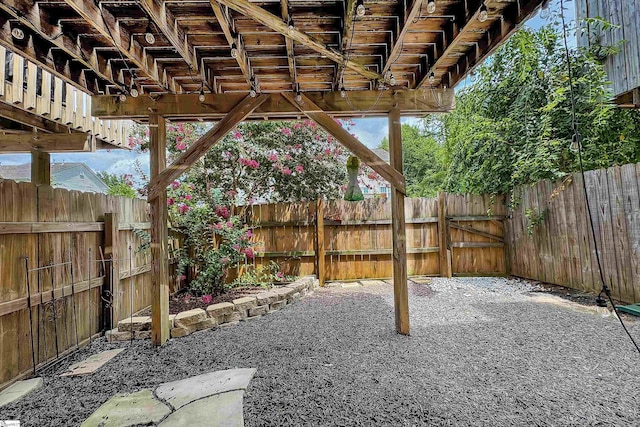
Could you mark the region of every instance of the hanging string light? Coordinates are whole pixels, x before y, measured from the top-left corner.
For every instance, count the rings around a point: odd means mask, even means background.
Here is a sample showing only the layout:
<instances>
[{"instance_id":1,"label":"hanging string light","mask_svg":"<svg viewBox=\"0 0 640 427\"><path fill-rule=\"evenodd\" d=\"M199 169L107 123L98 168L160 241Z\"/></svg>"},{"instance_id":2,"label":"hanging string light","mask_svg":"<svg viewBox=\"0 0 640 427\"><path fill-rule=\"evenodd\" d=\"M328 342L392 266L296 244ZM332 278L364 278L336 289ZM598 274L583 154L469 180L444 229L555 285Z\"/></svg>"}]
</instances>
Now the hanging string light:
<instances>
[{"instance_id":1,"label":"hanging string light","mask_svg":"<svg viewBox=\"0 0 640 427\"><path fill-rule=\"evenodd\" d=\"M484 22L487 21L488 17L488 11L486 5L483 0L482 6L481 4L479 15L478 13L478 19L480 22Z\"/></svg>"},{"instance_id":2,"label":"hanging string light","mask_svg":"<svg viewBox=\"0 0 640 427\"><path fill-rule=\"evenodd\" d=\"M23 40L25 36L25 35L24 31L20 28L18 27L14 27L11 31L12 37L18 40Z\"/></svg>"},{"instance_id":3,"label":"hanging string light","mask_svg":"<svg viewBox=\"0 0 640 427\"><path fill-rule=\"evenodd\" d=\"M427 13L431 14L435 13L436 9L436 7L435 0L428 0L427 6L426 11L427 9Z\"/></svg>"},{"instance_id":4,"label":"hanging string light","mask_svg":"<svg viewBox=\"0 0 640 427\"><path fill-rule=\"evenodd\" d=\"M293 35L294 31L295 31L294 22L292 17L290 17L288 21L288 31L289 35Z\"/></svg>"},{"instance_id":5,"label":"hanging string light","mask_svg":"<svg viewBox=\"0 0 640 427\"><path fill-rule=\"evenodd\" d=\"M238 51L236 43L234 43L236 42L232 43L231 49L230 51L231 57L236 58L238 57Z\"/></svg>"},{"instance_id":6,"label":"hanging string light","mask_svg":"<svg viewBox=\"0 0 640 427\"><path fill-rule=\"evenodd\" d=\"M432 69L428 75L428 83L430 84L434 84L435 80L435 74L433 70Z\"/></svg>"},{"instance_id":7,"label":"hanging string light","mask_svg":"<svg viewBox=\"0 0 640 427\"><path fill-rule=\"evenodd\" d=\"M144 37L146 42L151 45L153 45L154 44L156 40L154 35L152 31L150 22L149 21L146 28Z\"/></svg>"},{"instance_id":8,"label":"hanging string light","mask_svg":"<svg viewBox=\"0 0 640 427\"><path fill-rule=\"evenodd\" d=\"M129 91L129 93L133 98L137 98L139 96L139 92L137 88L137 84L133 81Z\"/></svg>"},{"instance_id":9,"label":"hanging string light","mask_svg":"<svg viewBox=\"0 0 640 427\"><path fill-rule=\"evenodd\" d=\"M357 1L356 12L357 16L361 17L365 16L366 12L366 9L364 4L364 0L359 0Z\"/></svg>"},{"instance_id":10,"label":"hanging string light","mask_svg":"<svg viewBox=\"0 0 640 427\"><path fill-rule=\"evenodd\" d=\"M470 72L470 81L473 83L477 81L477 73L475 69Z\"/></svg>"},{"instance_id":11,"label":"hanging string light","mask_svg":"<svg viewBox=\"0 0 640 427\"><path fill-rule=\"evenodd\" d=\"M202 82L201 87L199 92L199 96L198 98L200 102L204 102L205 100L204 86L204 82Z\"/></svg>"},{"instance_id":12,"label":"hanging string light","mask_svg":"<svg viewBox=\"0 0 640 427\"><path fill-rule=\"evenodd\" d=\"M540 15L539 13L540 18L545 20L549 18L550 14L550 5L548 1L544 3L543 4L540 10Z\"/></svg>"},{"instance_id":13,"label":"hanging string light","mask_svg":"<svg viewBox=\"0 0 640 427\"><path fill-rule=\"evenodd\" d=\"M344 87L341 87L340 90L340 94L341 98L346 98L347 94L347 93Z\"/></svg>"},{"instance_id":14,"label":"hanging string light","mask_svg":"<svg viewBox=\"0 0 640 427\"><path fill-rule=\"evenodd\" d=\"M119 95L119 98L120 102L125 102L127 98L125 93L123 92L122 91Z\"/></svg>"}]
</instances>

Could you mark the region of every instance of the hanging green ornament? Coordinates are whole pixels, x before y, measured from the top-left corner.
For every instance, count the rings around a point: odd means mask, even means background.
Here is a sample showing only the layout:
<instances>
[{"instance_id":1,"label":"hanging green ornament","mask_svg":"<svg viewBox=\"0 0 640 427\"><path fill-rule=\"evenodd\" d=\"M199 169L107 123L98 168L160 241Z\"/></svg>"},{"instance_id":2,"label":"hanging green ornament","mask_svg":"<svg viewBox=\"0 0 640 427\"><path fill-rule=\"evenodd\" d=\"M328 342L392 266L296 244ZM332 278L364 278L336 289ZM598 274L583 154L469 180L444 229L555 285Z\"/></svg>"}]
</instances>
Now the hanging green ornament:
<instances>
[{"instance_id":1,"label":"hanging green ornament","mask_svg":"<svg viewBox=\"0 0 640 427\"><path fill-rule=\"evenodd\" d=\"M350 156L347 160L346 164L347 166L347 171L349 180L348 183L344 198L344 200L349 201L359 201L364 200L363 194L359 186L357 181L360 164L360 160L355 156Z\"/></svg>"}]
</instances>

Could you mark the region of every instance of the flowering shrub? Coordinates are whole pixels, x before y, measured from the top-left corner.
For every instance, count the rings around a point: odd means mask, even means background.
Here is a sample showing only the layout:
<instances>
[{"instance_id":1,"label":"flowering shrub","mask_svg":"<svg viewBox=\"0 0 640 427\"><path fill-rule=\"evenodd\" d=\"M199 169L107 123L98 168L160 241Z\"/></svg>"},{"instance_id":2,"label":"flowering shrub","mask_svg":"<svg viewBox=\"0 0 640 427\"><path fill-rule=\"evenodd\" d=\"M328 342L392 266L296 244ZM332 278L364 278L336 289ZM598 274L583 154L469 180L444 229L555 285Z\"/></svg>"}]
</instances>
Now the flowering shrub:
<instances>
[{"instance_id":1,"label":"flowering shrub","mask_svg":"<svg viewBox=\"0 0 640 427\"><path fill-rule=\"evenodd\" d=\"M224 292L224 282L230 268L240 263L254 258L254 253L251 230L242 224L239 217L230 215L229 199L218 190L211 191L207 199L194 202L190 194L183 194L191 189L188 184L179 184L171 190L173 202L169 206L172 223L185 231L187 250L180 251L179 260L179 268L182 273L189 267L195 267L197 275L189 284L192 293L206 296Z\"/></svg>"}]
</instances>

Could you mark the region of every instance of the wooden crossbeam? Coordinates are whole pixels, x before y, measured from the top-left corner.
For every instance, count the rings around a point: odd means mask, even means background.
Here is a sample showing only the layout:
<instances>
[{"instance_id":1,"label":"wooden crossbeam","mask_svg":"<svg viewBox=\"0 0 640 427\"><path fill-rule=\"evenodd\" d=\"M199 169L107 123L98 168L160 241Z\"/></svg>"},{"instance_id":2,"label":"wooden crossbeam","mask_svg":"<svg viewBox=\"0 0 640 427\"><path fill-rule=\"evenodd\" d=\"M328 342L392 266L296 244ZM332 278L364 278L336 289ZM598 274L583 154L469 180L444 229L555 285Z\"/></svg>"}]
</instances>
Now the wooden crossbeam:
<instances>
[{"instance_id":1,"label":"wooden crossbeam","mask_svg":"<svg viewBox=\"0 0 640 427\"><path fill-rule=\"evenodd\" d=\"M383 77L388 71L391 71L391 67L397 60L401 54L403 46L403 42L411 24L421 10L421 6L424 2L426 5L426 0L414 0L407 13L405 15L401 30L397 33L395 42L386 60L382 73Z\"/></svg>"},{"instance_id":2,"label":"wooden crossbeam","mask_svg":"<svg viewBox=\"0 0 640 427\"><path fill-rule=\"evenodd\" d=\"M24 26L29 28L55 46L91 70L100 78L112 84L117 84L115 80L116 76L113 69L113 63L107 60L93 49L82 45L81 38L75 39L65 32L66 27L51 24L57 20L48 13L40 8L38 2L31 3L20 0L3 0L0 4L0 9L17 19ZM77 86L77 82L69 82Z\"/></svg>"},{"instance_id":3,"label":"wooden crossbeam","mask_svg":"<svg viewBox=\"0 0 640 427\"><path fill-rule=\"evenodd\" d=\"M356 0L346 0L344 3L345 7L342 33L341 56L348 57L348 50L354 30L356 11ZM342 83L345 67L345 63L338 63L335 76L334 77L334 90L339 90Z\"/></svg>"},{"instance_id":4,"label":"wooden crossbeam","mask_svg":"<svg viewBox=\"0 0 640 427\"><path fill-rule=\"evenodd\" d=\"M194 143L177 159L169 166L154 177L149 185L148 199L152 200L158 197L166 188L169 184L177 178L221 139L234 127L248 116L253 111L267 100L268 95L261 94L254 98L247 96L227 114L225 118L216 123L216 125L198 140Z\"/></svg>"},{"instance_id":5,"label":"wooden crossbeam","mask_svg":"<svg viewBox=\"0 0 640 427\"><path fill-rule=\"evenodd\" d=\"M285 36L285 41L289 71L292 86L292 90L296 91L298 88L296 65L294 46L294 40L286 37ZM284 22L289 22L291 18L289 7L289 0L280 0L281 8L281 12L282 18Z\"/></svg>"},{"instance_id":6,"label":"wooden crossbeam","mask_svg":"<svg viewBox=\"0 0 640 427\"><path fill-rule=\"evenodd\" d=\"M171 91L182 90L177 85L174 80L167 77L165 82L164 75L165 71L162 66L158 65L149 55L145 54L143 47L133 37L126 28L118 24L118 20L107 10L96 5L96 3L90 0L63 0L83 18L99 33L104 37L113 42L118 50L135 65L137 69L156 85L167 88Z\"/></svg>"},{"instance_id":7,"label":"wooden crossbeam","mask_svg":"<svg viewBox=\"0 0 640 427\"><path fill-rule=\"evenodd\" d=\"M0 153L13 153L39 151L50 153L61 152L86 152L95 151L96 145L93 141L93 137L84 133L75 132L77 133L41 134L13 134L15 133L5 134L0 131Z\"/></svg>"},{"instance_id":8,"label":"wooden crossbeam","mask_svg":"<svg viewBox=\"0 0 640 427\"><path fill-rule=\"evenodd\" d=\"M375 72L367 69L362 65L347 58L333 49L326 46L321 42L305 33L295 28L289 29L288 23L283 22L281 18L254 4L246 0L217 0L222 3L242 14L255 20L288 38L289 38L325 56L338 64L344 63L347 68L354 71L371 80L382 80L382 76Z\"/></svg>"},{"instance_id":9,"label":"wooden crossbeam","mask_svg":"<svg viewBox=\"0 0 640 427\"><path fill-rule=\"evenodd\" d=\"M172 13L168 10L164 1L154 0L140 0L139 4L151 18L160 31L170 42L175 50L192 70L198 71L199 69L193 45L189 42L184 32L179 25Z\"/></svg>"},{"instance_id":10,"label":"wooden crossbeam","mask_svg":"<svg viewBox=\"0 0 640 427\"><path fill-rule=\"evenodd\" d=\"M44 117L24 110L16 106L4 102L0 102L0 117L28 126L43 132L64 133L69 131L69 127Z\"/></svg>"},{"instance_id":11,"label":"wooden crossbeam","mask_svg":"<svg viewBox=\"0 0 640 427\"><path fill-rule=\"evenodd\" d=\"M393 168L347 131L329 115L316 105L305 95L301 95L302 99L300 103L296 101L294 93L283 93L282 95L293 105L308 117L316 122L332 135L344 146L379 174L401 193L406 195L405 180L402 173Z\"/></svg>"},{"instance_id":12,"label":"wooden crossbeam","mask_svg":"<svg viewBox=\"0 0 640 427\"><path fill-rule=\"evenodd\" d=\"M443 82L452 87L461 80L463 80L467 73L481 60L491 55L507 38L511 36L530 15L539 7L543 0L539 0L520 5L512 3L501 11L501 19L497 20L487 32L485 32L474 48L460 58L455 66L450 72L443 76Z\"/></svg>"},{"instance_id":13,"label":"wooden crossbeam","mask_svg":"<svg viewBox=\"0 0 640 427\"><path fill-rule=\"evenodd\" d=\"M227 41L230 50L235 43L237 54L235 59L245 79L250 86L251 84L251 79L252 73L248 56L240 36L235 37L232 31L233 25L228 14L223 11L219 3L215 0L211 0L210 2L215 15Z\"/></svg>"},{"instance_id":14,"label":"wooden crossbeam","mask_svg":"<svg viewBox=\"0 0 640 427\"><path fill-rule=\"evenodd\" d=\"M419 90L377 91L350 91L348 100L341 97L339 92L304 92L305 96L318 106L319 110L337 117L372 116L385 116L396 104L403 114L416 116L436 112L447 112L453 109L455 96L453 90L424 88ZM198 94L182 94L174 95L166 94L154 99L148 97L128 98L123 103L115 96L93 96L92 101L92 117L116 119L130 118L145 120L147 112L153 110L173 120L185 121L203 119L217 120L223 117L239 102L247 95L237 93L207 94L205 102L198 102ZM300 111L279 93L268 94L268 100L258 108L249 118L262 119L266 117L277 119L292 119L300 116Z\"/></svg>"}]
</instances>

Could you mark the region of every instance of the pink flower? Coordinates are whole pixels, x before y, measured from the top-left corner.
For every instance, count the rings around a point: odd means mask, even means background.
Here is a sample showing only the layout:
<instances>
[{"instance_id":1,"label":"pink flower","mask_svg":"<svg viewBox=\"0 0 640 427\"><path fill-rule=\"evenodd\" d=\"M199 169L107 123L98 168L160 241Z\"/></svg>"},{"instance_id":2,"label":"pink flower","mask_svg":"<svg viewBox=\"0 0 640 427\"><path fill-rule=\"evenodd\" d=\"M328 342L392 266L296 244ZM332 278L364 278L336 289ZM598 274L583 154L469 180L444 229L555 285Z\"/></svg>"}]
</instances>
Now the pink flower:
<instances>
[{"instance_id":1,"label":"pink flower","mask_svg":"<svg viewBox=\"0 0 640 427\"><path fill-rule=\"evenodd\" d=\"M302 125L298 122L297 121L294 125L294 129L300 129Z\"/></svg>"},{"instance_id":2,"label":"pink flower","mask_svg":"<svg viewBox=\"0 0 640 427\"><path fill-rule=\"evenodd\" d=\"M226 225L228 228L232 228L233 227L233 223L231 221L227 221L226 224Z\"/></svg>"},{"instance_id":3,"label":"pink flower","mask_svg":"<svg viewBox=\"0 0 640 427\"><path fill-rule=\"evenodd\" d=\"M213 227L218 230L222 230L224 226L223 223L219 222L221 223L216 223Z\"/></svg>"},{"instance_id":4,"label":"pink flower","mask_svg":"<svg viewBox=\"0 0 640 427\"><path fill-rule=\"evenodd\" d=\"M284 278L284 274L282 272L278 272L277 271L276 276L278 279L282 279Z\"/></svg>"},{"instance_id":5,"label":"pink flower","mask_svg":"<svg viewBox=\"0 0 640 427\"><path fill-rule=\"evenodd\" d=\"M187 147L186 143L182 142L178 142L180 143L176 143L175 148L176 150L181 151L185 150Z\"/></svg>"},{"instance_id":6,"label":"pink flower","mask_svg":"<svg viewBox=\"0 0 640 427\"><path fill-rule=\"evenodd\" d=\"M278 159L278 155L276 153L272 153L268 155L268 160L272 162L276 162Z\"/></svg>"},{"instance_id":7,"label":"pink flower","mask_svg":"<svg viewBox=\"0 0 640 427\"><path fill-rule=\"evenodd\" d=\"M223 264L226 264L230 262L230 258L228 257L224 257L219 261Z\"/></svg>"},{"instance_id":8,"label":"pink flower","mask_svg":"<svg viewBox=\"0 0 640 427\"><path fill-rule=\"evenodd\" d=\"M233 138L236 139L240 139L242 138L242 134L237 130L236 129L233 133Z\"/></svg>"},{"instance_id":9,"label":"pink flower","mask_svg":"<svg viewBox=\"0 0 640 427\"><path fill-rule=\"evenodd\" d=\"M225 219L228 219L230 215L229 209L225 206L216 206L215 211L216 215Z\"/></svg>"},{"instance_id":10,"label":"pink flower","mask_svg":"<svg viewBox=\"0 0 640 427\"><path fill-rule=\"evenodd\" d=\"M292 160L292 156L288 154L287 153L284 157L284 159L285 161Z\"/></svg>"},{"instance_id":11,"label":"pink flower","mask_svg":"<svg viewBox=\"0 0 640 427\"><path fill-rule=\"evenodd\" d=\"M295 149L299 150L302 149L302 145L300 144L295 144L294 146L294 150Z\"/></svg>"},{"instance_id":12,"label":"pink flower","mask_svg":"<svg viewBox=\"0 0 640 427\"><path fill-rule=\"evenodd\" d=\"M184 275L180 275L178 278L179 282L182 282L186 280L186 276Z\"/></svg>"},{"instance_id":13,"label":"pink flower","mask_svg":"<svg viewBox=\"0 0 640 427\"><path fill-rule=\"evenodd\" d=\"M180 183L176 180L171 183L171 187L174 189L178 189L180 187Z\"/></svg>"},{"instance_id":14,"label":"pink flower","mask_svg":"<svg viewBox=\"0 0 640 427\"><path fill-rule=\"evenodd\" d=\"M331 155L331 150L328 148L324 150L324 154L328 156Z\"/></svg>"},{"instance_id":15,"label":"pink flower","mask_svg":"<svg viewBox=\"0 0 640 427\"><path fill-rule=\"evenodd\" d=\"M287 167L283 167L281 171L283 173L281 174L287 175L291 175L292 173L291 169L290 169Z\"/></svg>"},{"instance_id":16,"label":"pink flower","mask_svg":"<svg viewBox=\"0 0 640 427\"><path fill-rule=\"evenodd\" d=\"M284 134L286 136L291 136L292 134L291 129L287 128L282 128L281 130L282 134Z\"/></svg>"},{"instance_id":17,"label":"pink flower","mask_svg":"<svg viewBox=\"0 0 640 427\"><path fill-rule=\"evenodd\" d=\"M255 256L253 249L251 247L247 247L249 248L246 248L241 251L248 259L252 259L256 257Z\"/></svg>"},{"instance_id":18,"label":"pink flower","mask_svg":"<svg viewBox=\"0 0 640 427\"><path fill-rule=\"evenodd\" d=\"M240 157L239 162L243 165L248 167L252 169L257 169L259 166L259 162L253 159L244 158Z\"/></svg>"},{"instance_id":19,"label":"pink flower","mask_svg":"<svg viewBox=\"0 0 640 427\"><path fill-rule=\"evenodd\" d=\"M231 247L237 251L240 251L241 248L239 244L235 244Z\"/></svg>"},{"instance_id":20,"label":"pink flower","mask_svg":"<svg viewBox=\"0 0 640 427\"><path fill-rule=\"evenodd\" d=\"M175 202L176 201L172 198L168 198L167 200L167 204L168 206L172 206Z\"/></svg>"},{"instance_id":21,"label":"pink flower","mask_svg":"<svg viewBox=\"0 0 640 427\"><path fill-rule=\"evenodd\" d=\"M179 213L184 214L190 210L189 206L187 206L187 205L183 203L178 206Z\"/></svg>"},{"instance_id":22,"label":"pink flower","mask_svg":"<svg viewBox=\"0 0 640 427\"><path fill-rule=\"evenodd\" d=\"M237 194L237 192L233 190L230 190L226 192L226 195L231 198L234 198Z\"/></svg>"},{"instance_id":23,"label":"pink flower","mask_svg":"<svg viewBox=\"0 0 640 427\"><path fill-rule=\"evenodd\" d=\"M211 303L213 299L212 295L208 294L210 295L203 295L201 298L202 303L205 304L209 304Z\"/></svg>"},{"instance_id":24,"label":"pink flower","mask_svg":"<svg viewBox=\"0 0 640 427\"><path fill-rule=\"evenodd\" d=\"M250 239L251 238L253 237L253 234L251 230L247 230L245 233L245 236Z\"/></svg>"},{"instance_id":25,"label":"pink flower","mask_svg":"<svg viewBox=\"0 0 640 427\"><path fill-rule=\"evenodd\" d=\"M189 194L185 195L185 200L192 200L192 196Z\"/></svg>"},{"instance_id":26,"label":"pink flower","mask_svg":"<svg viewBox=\"0 0 640 427\"><path fill-rule=\"evenodd\" d=\"M299 165L295 166L295 171L299 173L305 172L304 171L304 167L302 165Z\"/></svg>"}]
</instances>

